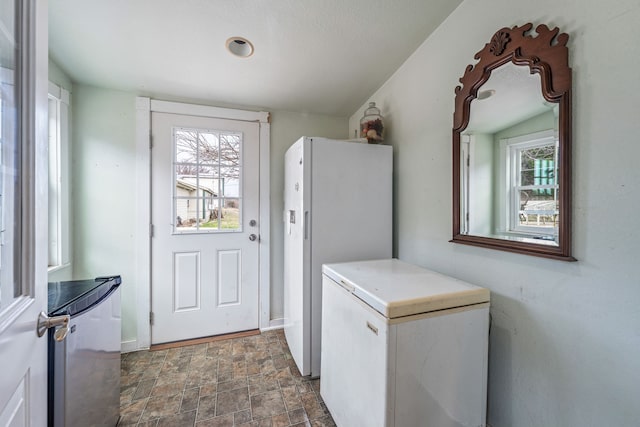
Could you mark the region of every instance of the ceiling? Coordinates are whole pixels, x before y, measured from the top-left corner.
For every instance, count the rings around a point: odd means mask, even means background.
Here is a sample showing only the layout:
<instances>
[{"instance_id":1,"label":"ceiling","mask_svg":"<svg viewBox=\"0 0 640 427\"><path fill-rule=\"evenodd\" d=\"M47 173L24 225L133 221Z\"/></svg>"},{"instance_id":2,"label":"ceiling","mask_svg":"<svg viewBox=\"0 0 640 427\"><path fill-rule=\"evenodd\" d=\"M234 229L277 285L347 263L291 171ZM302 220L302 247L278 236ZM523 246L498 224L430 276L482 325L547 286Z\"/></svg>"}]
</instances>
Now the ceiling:
<instances>
[{"instance_id":1,"label":"ceiling","mask_svg":"<svg viewBox=\"0 0 640 427\"><path fill-rule=\"evenodd\" d=\"M531 72L529 66L520 66L509 62L492 71L488 80L478 89L478 98L471 102L469 123L463 132L468 134L479 133L493 134L551 110L558 111L559 105L547 102L542 95L540 74ZM482 93L493 92L485 99L481 99Z\"/></svg>"},{"instance_id":2,"label":"ceiling","mask_svg":"<svg viewBox=\"0 0 640 427\"><path fill-rule=\"evenodd\" d=\"M455 0L55 0L49 3L49 46L51 58L77 83L133 92L139 95L189 99L208 103L341 116L351 115L366 101L462 1ZM245 37L255 45L255 53L248 58L236 58L226 51L225 42L229 37Z\"/></svg>"}]
</instances>

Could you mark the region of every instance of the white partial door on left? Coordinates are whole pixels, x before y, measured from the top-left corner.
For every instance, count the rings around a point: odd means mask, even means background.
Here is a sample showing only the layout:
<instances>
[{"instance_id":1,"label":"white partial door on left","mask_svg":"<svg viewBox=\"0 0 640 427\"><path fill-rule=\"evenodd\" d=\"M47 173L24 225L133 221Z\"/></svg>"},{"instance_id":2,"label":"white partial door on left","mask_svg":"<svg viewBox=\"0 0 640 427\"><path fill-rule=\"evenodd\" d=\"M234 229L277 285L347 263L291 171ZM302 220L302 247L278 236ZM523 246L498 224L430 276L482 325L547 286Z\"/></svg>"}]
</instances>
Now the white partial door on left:
<instances>
[{"instance_id":1,"label":"white partial door on left","mask_svg":"<svg viewBox=\"0 0 640 427\"><path fill-rule=\"evenodd\" d=\"M259 123L252 122L153 112L152 117L152 231L152 344L176 341L242 331L258 328L259 216Z\"/></svg>"},{"instance_id":2,"label":"white partial door on left","mask_svg":"<svg viewBox=\"0 0 640 427\"><path fill-rule=\"evenodd\" d=\"M45 426L47 421L47 334L39 338L36 329L39 312L47 310L47 191L48 187L47 130L47 2L38 0L0 0L0 326L0 426Z\"/></svg>"}]
</instances>

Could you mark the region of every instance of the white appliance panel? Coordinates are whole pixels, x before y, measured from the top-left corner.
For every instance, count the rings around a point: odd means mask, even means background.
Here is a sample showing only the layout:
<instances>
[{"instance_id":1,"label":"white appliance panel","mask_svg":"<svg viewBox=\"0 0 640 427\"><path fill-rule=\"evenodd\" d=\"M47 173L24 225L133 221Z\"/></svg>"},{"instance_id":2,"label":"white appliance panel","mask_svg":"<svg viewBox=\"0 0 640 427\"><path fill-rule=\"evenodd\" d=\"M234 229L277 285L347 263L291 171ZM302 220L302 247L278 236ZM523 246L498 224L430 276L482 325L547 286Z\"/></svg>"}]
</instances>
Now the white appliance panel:
<instances>
[{"instance_id":1,"label":"white appliance panel","mask_svg":"<svg viewBox=\"0 0 640 427\"><path fill-rule=\"evenodd\" d=\"M373 145L320 138L302 137L285 154L285 206L284 210L285 232L285 333L294 359L303 376L320 376L321 354L322 263L388 258L392 255L392 150L390 146ZM296 173L303 177L301 184L293 179ZM294 214L296 223L290 223Z\"/></svg>"},{"instance_id":2,"label":"white appliance panel","mask_svg":"<svg viewBox=\"0 0 640 427\"><path fill-rule=\"evenodd\" d=\"M312 208L310 217L312 254L311 263L311 362L312 376L319 376L321 367L322 283L322 264L329 263L390 258L392 254L392 147L318 139L314 138L311 145L312 157Z\"/></svg>"},{"instance_id":3,"label":"white appliance panel","mask_svg":"<svg viewBox=\"0 0 640 427\"><path fill-rule=\"evenodd\" d=\"M486 414L488 353L488 328L489 308L485 307L466 311L450 313L410 322L402 323L394 326L397 335L395 380L398 385L393 403L396 426L406 426L423 425L443 427L477 427L485 425Z\"/></svg>"},{"instance_id":4,"label":"white appliance panel","mask_svg":"<svg viewBox=\"0 0 640 427\"><path fill-rule=\"evenodd\" d=\"M386 404L389 393L388 375L371 375L372 372L384 373L388 364L390 340L394 341L396 336L390 337L388 326L384 317L371 310L363 303L354 303L349 293L330 279L324 275L323 282L323 331L330 331L330 336L322 338L328 340L333 348L340 348L340 351L322 352L322 362L321 391L326 404L331 410L331 414L338 426L367 427L379 425L387 425L391 418L390 409ZM352 324L352 328L344 327ZM349 381L342 380L349 377Z\"/></svg>"},{"instance_id":5,"label":"white appliance panel","mask_svg":"<svg viewBox=\"0 0 640 427\"><path fill-rule=\"evenodd\" d=\"M354 294L380 313L389 318L393 318L470 305L489 301L489 291L481 287L429 270L394 259L330 264L323 266L323 272L339 283L351 288Z\"/></svg>"},{"instance_id":6,"label":"white appliance panel","mask_svg":"<svg viewBox=\"0 0 640 427\"><path fill-rule=\"evenodd\" d=\"M446 427L476 427L485 425L486 416L489 312L488 302L418 314L399 319L386 318L356 295L354 283L374 291L375 287L361 278L370 277L372 281L395 283L401 296L406 297L406 291L401 289L403 280L409 280L405 272L415 270L429 271L397 261L383 261L340 264L324 267L323 296L323 331L321 394L337 425L377 427L431 426ZM425 273L422 285L424 297L432 294L429 278L438 277ZM386 343L378 342L371 336L386 336ZM445 275L434 284L434 289L440 289ZM450 279L453 290L461 285L454 279ZM417 287L412 297L421 298ZM384 415L376 411L379 406L384 407ZM344 273L348 270L358 272L353 276ZM393 303L395 299L391 297L384 302Z\"/></svg>"},{"instance_id":7,"label":"white appliance panel","mask_svg":"<svg viewBox=\"0 0 640 427\"><path fill-rule=\"evenodd\" d=\"M308 219L308 214L305 210L310 202L310 190L309 185L310 177L309 156L304 153L309 150L307 141L300 139L285 153L285 190L284 195L285 201L284 220L285 224L284 255L284 329L286 338L295 363L301 373L310 372L311 368L311 334L310 309L311 303L310 282L308 278L310 271L310 242L308 238L309 231L305 223Z\"/></svg>"}]
</instances>

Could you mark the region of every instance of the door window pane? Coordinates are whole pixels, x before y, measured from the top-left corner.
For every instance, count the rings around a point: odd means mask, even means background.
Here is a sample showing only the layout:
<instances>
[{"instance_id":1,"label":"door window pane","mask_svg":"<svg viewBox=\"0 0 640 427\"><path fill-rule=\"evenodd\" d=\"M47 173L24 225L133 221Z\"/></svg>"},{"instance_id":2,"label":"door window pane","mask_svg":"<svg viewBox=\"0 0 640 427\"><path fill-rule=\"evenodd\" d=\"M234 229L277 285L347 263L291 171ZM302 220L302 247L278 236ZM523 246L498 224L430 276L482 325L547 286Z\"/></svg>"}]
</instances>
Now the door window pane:
<instances>
[{"instance_id":1,"label":"door window pane","mask_svg":"<svg viewBox=\"0 0 640 427\"><path fill-rule=\"evenodd\" d=\"M15 24L18 20L19 10L17 1L3 0L0 3L0 311L9 306L22 292L19 263L21 232L20 188L21 160L20 144L21 108L19 103L21 82L19 33Z\"/></svg>"},{"instance_id":2,"label":"door window pane","mask_svg":"<svg viewBox=\"0 0 640 427\"><path fill-rule=\"evenodd\" d=\"M175 159L174 166L174 216L176 220L174 230L180 232L241 231L240 213L242 164L241 163L241 152L242 134L208 130L179 128L174 130Z\"/></svg>"},{"instance_id":3,"label":"door window pane","mask_svg":"<svg viewBox=\"0 0 640 427\"><path fill-rule=\"evenodd\" d=\"M175 213L176 211L175 228L179 231L197 231L197 225L200 218L199 213L198 198L184 198L180 197L175 199Z\"/></svg>"},{"instance_id":4,"label":"door window pane","mask_svg":"<svg viewBox=\"0 0 640 427\"><path fill-rule=\"evenodd\" d=\"M198 162L201 164L208 164L217 165L219 158L219 145L220 139L218 135L210 132L203 133L199 133L199 157Z\"/></svg>"},{"instance_id":5,"label":"door window pane","mask_svg":"<svg viewBox=\"0 0 640 427\"><path fill-rule=\"evenodd\" d=\"M181 164L187 163L196 164L198 156L197 141L197 133L186 130L179 129L174 132L176 163Z\"/></svg>"},{"instance_id":6,"label":"door window pane","mask_svg":"<svg viewBox=\"0 0 640 427\"><path fill-rule=\"evenodd\" d=\"M219 168L215 166L202 165L197 167L197 181L200 195L204 197L217 197L220 193L220 178L219 180L220 173Z\"/></svg>"},{"instance_id":7,"label":"door window pane","mask_svg":"<svg viewBox=\"0 0 640 427\"><path fill-rule=\"evenodd\" d=\"M240 193L240 189L239 184L240 183L239 176L240 171L238 167L232 168L226 168L220 168L220 192L223 196L228 197L239 197Z\"/></svg>"},{"instance_id":8,"label":"door window pane","mask_svg":"<svg viewBox=\"0 0 640 427\"><path fill-rule=\"evenodd\" d=\"M240 135L236 134L227 134L221 136L220 141L220 154L221 160L220 162L221 166L232 166L236 167L239 166L240 158Z\"/></svg>"},{"instance_id":9,"label":"door window pane","mask_svg":"<svg viewBox=\"0 0 640 427\"><path fill-rule=\"evenodd\" d=\"M240 212L240 204L241 202L239 198L225 198L223 204L222 212L222 216L220 219L220 228L229 231L235 231L240 230L241 219Z\"/></svg>"}]
</instances>

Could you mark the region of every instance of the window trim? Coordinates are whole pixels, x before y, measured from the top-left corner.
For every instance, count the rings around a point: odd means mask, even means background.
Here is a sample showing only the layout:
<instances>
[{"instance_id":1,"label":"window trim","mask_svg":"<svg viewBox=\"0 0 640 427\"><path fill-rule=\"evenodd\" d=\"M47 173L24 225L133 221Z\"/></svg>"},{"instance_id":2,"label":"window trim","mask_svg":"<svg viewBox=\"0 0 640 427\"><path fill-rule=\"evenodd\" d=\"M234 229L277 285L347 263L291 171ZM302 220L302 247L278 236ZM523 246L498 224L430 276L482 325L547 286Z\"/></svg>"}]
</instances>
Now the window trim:
<instances>
[{"instance_id":1,"label":"window trim","mask_svg":"<svg viewBox=\"0 0 640 427\"><path fill-rule=\"evenodd\" d=\"M70 156L70 92L53 82L49 82L48 89L48 107L52 101L56 104L55 119L55 127L51 123L51 112L48 113L49 122L48 127L48 145L50 150L53 142L56 160L51 160L51 150L49 154L49 167L54 166L55 192L58 196L55 204L56 216L54 223L49 222L48 245L48 264L47 273L53 273L71 266L70 214ZM55 247L51 248L52 230L55 234L56 241ZM53 128L55 141L51 141ZM49 171L49 182L53 177ZM48 194L51 198L51 187ZM52 251L56 252L52 258ZM51 208L51 200L48 207Z\"/></svg>"},{"instance_id":2,"label":"window trim","mask_svg":"<svg viewBox=\"0 0 640 427\"><path fill-rule=\"evenodd\" d=\"M559 165L557 159L559 151L558 133L554 130L547 130L500 140L500 150L503 157L500 162L502 170L500 171L502 195L509 203L504 204L506 210L503 214L504 219L500 221L503 232L508 235L528 237L535 236L553 236L556 242L558 238L558 227L542 227L523 225L519 225L519 199L514 189L518 186L517 182L519 175L519 163L516 158L518 153L523 149L555 144L556 150L556 156L555 167L557 172ZM556 199L558 195L559 183L557 177L554 185L547 187L555 189Z\"/></svg>"},{"instance_id":3,"label":"window trim","mask_svg":"<svg viewBox=\"0 0 640 427\"><path fill-rule=\"evenodd\" d=\"M217 129L174 127L172 131L173 158L172 187L172 218L176 219L173 225L172 235L214 234L231 233L239 233L243 232L243 218L244 180L242 171L244 167L244 135L242 132L228 131ZM225 167L220 165L220 162L207 166L215 166L218 172L219 180L217 191L217 195L211 197L218 202L220 211L227 199L238 200L240 205L239 228L229 229L222 228L220 218L218 218L218 227L210 229L202 226L197 222L195 229L178 229L177 223L177 200L186 200L188 205L189 201L195 199L198 206L196 211L200 211L200 204L204 197L199 195L194 197L186 196L178 196L176 191L177 187L177 181L176 166L181 165L188 165L197 166L201 164L198 150L196 163L177 161L177 132L181 131L216 134L220 142L221 135L232 135L240 137L239 163L238 167L240 171L238 182L238 196L227 196L224 192L223 187L224 177L222 177L221 170ZM200 175L198 174L196 178L196 187L200 189Z\"/></svg>"}]
</instances>

